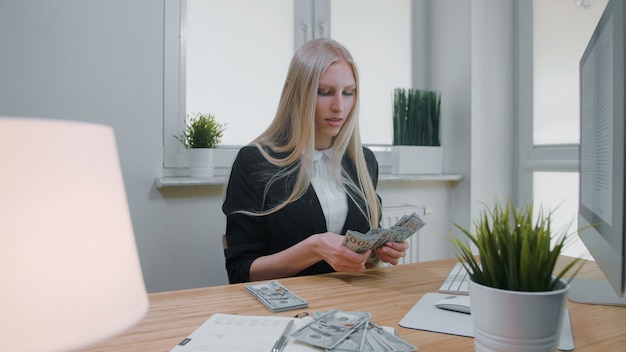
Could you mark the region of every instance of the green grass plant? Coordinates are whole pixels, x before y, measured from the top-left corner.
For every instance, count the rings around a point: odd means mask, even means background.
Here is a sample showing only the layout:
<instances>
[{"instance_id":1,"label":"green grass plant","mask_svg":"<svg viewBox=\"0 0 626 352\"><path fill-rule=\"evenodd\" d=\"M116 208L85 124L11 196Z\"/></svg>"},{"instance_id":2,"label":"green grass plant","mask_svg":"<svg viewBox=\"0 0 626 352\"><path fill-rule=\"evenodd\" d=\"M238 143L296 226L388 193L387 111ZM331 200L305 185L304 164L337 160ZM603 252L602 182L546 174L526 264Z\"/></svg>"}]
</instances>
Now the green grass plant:
<instances>
[{"instance_id":1,"label":"green grass plant","mask_svg":"<svg viewBox=\"0 0 626 352\"><path fill-rule=\"evenodd\" d=\"M474 282L485 286L507 290L531 292L553 291L561 278L576 266L581 258L577 258L563 268L558 274L554 275L555 267L568 237L566 233L554 235L551 227L552 213L545 214L540 212L536 220L533 219L533 205L518 209L510 199L505 205L496 202L492 209L483 211L478 220L474 222L475 234L457 224L453 224L466 235L470 243L455 237L451 238L455 254L465 267ZM478 257L472 250L472 243L478 250ZM581 269L578 265L572 277ZM552 245L553 236L556 241Z\"/></svg>"},{"instance_id":2,"label":"green grass plant","mask_svg":"<svg viewBox=\"0 0 626 352\"><path fill-rule=\"evenodd\" d=\"M226 125L218 122L213 114L194 113L186 123L186 128L180 136L173 136L178 140L187 148L215 148L221 141Z\"/></svg>"},{"instance_id":3,"label":"green grass plant","mask_svg":"<svg viewBox=\"0 0 626 352\"><path fill-rule=\"evenodd\" d=\"M434 146L441 146L440 135L441 98L439 93L434 91L415 89L395 88L394 93L393 128L394 134L393 145Z\"/></svg>"}]
</instances>

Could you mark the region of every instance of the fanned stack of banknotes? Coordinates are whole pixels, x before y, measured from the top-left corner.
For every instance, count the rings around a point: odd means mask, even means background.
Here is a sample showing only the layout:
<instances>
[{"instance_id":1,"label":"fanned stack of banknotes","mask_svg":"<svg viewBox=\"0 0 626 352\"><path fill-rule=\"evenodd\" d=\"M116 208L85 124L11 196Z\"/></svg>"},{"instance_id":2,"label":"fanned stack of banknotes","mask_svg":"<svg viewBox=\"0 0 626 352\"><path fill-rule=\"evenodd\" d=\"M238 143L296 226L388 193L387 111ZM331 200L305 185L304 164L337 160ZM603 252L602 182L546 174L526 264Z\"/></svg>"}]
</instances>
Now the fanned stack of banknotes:
<instances>
[{"instance_id":1,"label":"fanned stack of banknotes","mask_svg":"<svg viewBox=\"0 0 626 352\"><path fill-rule=\"evenodd\" d=\"M246 290L273 312L279 312L308 307L308 302L289 290L276 280L271 280L271 281L255 284L250 284L245 286Z\"/></svg>"},{"instance_id":2,"label":"fanned stack of banknotes","mask_svg":"<svg viewBox=\"0 0 626 352\"><path fill-rule=\"evenodd\" d=\"M367 312L351 312L336 310L330 310L324 314L316 312L313 321L293 332L290 336L302 342L323 348L328 352L353 352L357 351L378 352L408 352L417 351L416 347L389 332L380 326L370 322L371 314Z\"/></svg>"},{"instance_id":3,"label":"fanned stack of banknotes","mask_svg":"<svg viewBox=\"0 0 626 352\"><path fill-rule=\"evenodd\" d=\"M343 245L352 250L358 253L362 253L370 249L374 249L384 245L387 242L402 242L414 234L426 224L415 212L410 215L403 215L390 229L376 228L372 228L365 234L352 230L348 230L344 239Z\"/></svg>"},{"instance_id":4,"label":"fanned stack of banknotes","mask_svg":"<svg viewBox=\"0 0 626 352\"><path fill-rule=\"evenodd\" d=\"M415 352L417 348L381 327L370 321L371 313L365 312L350 312L333 309L325 313L321 312L315 312L313 320L290 334L290 337L307 344L323 348L328 352ZM267 282L246 285L246 290L273 312L279 312L308 307L308 302L289 290L275 279Z\"/></svg>"}]
</instances>

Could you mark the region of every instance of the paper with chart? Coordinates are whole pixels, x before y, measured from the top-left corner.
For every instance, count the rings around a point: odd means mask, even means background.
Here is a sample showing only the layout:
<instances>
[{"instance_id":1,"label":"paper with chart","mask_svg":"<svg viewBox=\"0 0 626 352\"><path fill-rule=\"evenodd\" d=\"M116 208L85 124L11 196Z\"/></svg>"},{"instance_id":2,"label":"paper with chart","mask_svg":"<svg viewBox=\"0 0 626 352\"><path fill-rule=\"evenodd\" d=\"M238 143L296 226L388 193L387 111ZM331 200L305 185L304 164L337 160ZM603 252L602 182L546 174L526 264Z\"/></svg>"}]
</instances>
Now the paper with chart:
<instances>
[{"instance_id":1,"label":"paper with chart","mask_svg":"<svg viewBox=\"0 0 626 352\"><path fill-rule=\"evenodd\" d=\"M288 323L293 320L300 324L301 319L277 316L245 316L225 314L214 314L191 334L169 352L247 352L270 351ZM304 344L296 345L292 344L286 352L324 351L321 349L316 349Z\"/></svg>"},{"instance_id":2,"label":"paper with chart","mask_svg":"<svg viewBox=\"0 0 626 352\"><path fill-rule=\"evenodd\" d=\"M358 253L362 253L370 249L378 248L388 242L402 242L414 234L426 224L415 212L410 215L403 215L390 229L372 228L365 234L352 230L348 230L344 239L343 245L352 250Z\"/></svg>"}]
</instances>

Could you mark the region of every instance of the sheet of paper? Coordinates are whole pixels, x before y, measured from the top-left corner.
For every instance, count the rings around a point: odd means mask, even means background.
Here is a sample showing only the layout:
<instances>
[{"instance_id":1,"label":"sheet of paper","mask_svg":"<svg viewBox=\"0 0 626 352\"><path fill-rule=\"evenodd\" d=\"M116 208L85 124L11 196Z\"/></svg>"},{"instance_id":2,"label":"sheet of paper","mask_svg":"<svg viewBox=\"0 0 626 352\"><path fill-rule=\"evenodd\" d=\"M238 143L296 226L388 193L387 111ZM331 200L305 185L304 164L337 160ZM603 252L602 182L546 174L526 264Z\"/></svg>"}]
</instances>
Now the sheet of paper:
<instances>
[{"instance_id":1,"label":"sheet of paper","mask_svg":"<svg viewBox=\"0 0 626 352\"><path fill-rule=\"evenodd\" d=\"M306 320L279 316L246 316L222 314L214 314L183 341L169 352L249 352L270 351L290 320L295 320L294 331L302 324L306 324ZM316 348L306 344L291 339L283 352L292 352L323 351L323 349Z\"/></svg>"}]
</instances>

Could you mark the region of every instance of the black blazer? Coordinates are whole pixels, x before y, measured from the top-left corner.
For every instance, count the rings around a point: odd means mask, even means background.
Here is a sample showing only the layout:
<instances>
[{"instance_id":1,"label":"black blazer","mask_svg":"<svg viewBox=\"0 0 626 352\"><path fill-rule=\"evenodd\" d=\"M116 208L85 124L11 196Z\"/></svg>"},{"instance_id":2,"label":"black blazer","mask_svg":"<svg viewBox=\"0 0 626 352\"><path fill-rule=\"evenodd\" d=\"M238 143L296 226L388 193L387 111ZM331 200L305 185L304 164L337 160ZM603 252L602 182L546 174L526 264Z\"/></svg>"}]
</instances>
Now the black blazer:
<instances>
[{"instance_id":1,"label":"black blazer","mask_svg":"<svg viewBox=\"0 0 626 352\"><path fill-rule=\"evenodd\" d=\"M252 262L259 257L279 252L296 244L314 234L327 232L326 222L321 206L312 184L301 198L275 213L264 216L252 216L233 212L240 210L256 211L269 209L283 201L291 192L295 183L296 174L273 184L268 190L264 199L264 194L268 178L260 176L279 172L280 168L269 163L255 146L245 146L239 152L233 164L222 209L226 216L226 235L228 246L225 250L226 267L230 283L245 282L250 281L249 273ZM341 234L345 234L347 230L354 230L365 233L370 229L369 220L362 215L353 201L348 196L348 214ZM376 188L378 179L378 164L372 151L364 147L364 153L370 175ZM332 272L333 268L323 260L298 273L297 276ZM344 156L343 164L352 179L356 181L356 170L352 161Z\"/></svg>"}]
</instances>

